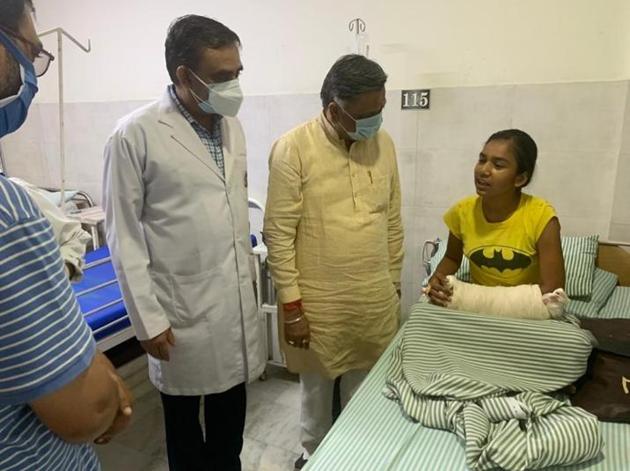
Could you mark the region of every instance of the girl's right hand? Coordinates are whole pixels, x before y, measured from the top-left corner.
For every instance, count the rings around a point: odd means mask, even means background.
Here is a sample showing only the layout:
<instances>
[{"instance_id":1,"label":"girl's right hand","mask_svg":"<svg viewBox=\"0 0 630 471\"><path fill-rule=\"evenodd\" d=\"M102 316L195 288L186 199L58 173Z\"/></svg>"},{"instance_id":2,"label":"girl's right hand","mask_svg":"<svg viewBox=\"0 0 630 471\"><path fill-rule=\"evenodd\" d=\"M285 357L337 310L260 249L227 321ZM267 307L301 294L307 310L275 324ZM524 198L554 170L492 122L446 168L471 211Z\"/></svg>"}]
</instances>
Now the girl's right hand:
<instances>
[{"instance_id":1,"label":"girl's right hand","mask_svg":"<svg viewBox=\"0 0 630 471\"><path fill-rule=\"evenodd\" d=\"M451 299L452 291L447 281L446 276L439 272L435 272L433 276L431 277L425 290L425 293L429 298L432 303L439 306L446 307Z\"/></svg>"}]
</instances>

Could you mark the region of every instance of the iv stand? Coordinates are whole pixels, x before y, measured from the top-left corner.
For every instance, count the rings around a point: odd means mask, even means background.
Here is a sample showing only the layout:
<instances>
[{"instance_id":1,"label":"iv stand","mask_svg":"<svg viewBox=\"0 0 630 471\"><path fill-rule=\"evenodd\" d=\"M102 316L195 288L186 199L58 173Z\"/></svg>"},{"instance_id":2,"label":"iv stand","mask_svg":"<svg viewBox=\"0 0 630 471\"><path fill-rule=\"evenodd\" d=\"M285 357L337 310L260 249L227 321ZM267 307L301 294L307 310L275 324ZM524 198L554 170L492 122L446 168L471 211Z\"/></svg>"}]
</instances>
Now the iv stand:
<instances>
[{"instance_id":1,"label":"iv stand","mask_svg":"<svg viewBox=\"0 0 630 471\"><path fill-rule=\"evenodd\" d=\"M45 36L52 34L57 34L57 57L59 62L58 69L58 83L59 87L58 91L59 107L60 148L60 172L61 176L60 197L59 207L64 211L66 182L65 179L65 131L64 108L64 85L63 62L63 35L72 41L75 45L86 53L90 53L91 49L91 41L88 39L87 47L83 45L75 38L62 28L55 28L38 34L39 38Z\"/></svg>"},{"instance_id":2,"label":"iv stand","mask_svg":"<svg viewBox=\"0 0 630 471\"><path fill-rule=\"evenodd\" d=\"M366 24L364 20L360 18L355 18L349 22L348 27L349 31L354 33L356 50L356 53L363 54L367 57L369 57L369 45L365 43L365 51L362 51L361 39L366 30Z\"/></svg>"}]
</instances>

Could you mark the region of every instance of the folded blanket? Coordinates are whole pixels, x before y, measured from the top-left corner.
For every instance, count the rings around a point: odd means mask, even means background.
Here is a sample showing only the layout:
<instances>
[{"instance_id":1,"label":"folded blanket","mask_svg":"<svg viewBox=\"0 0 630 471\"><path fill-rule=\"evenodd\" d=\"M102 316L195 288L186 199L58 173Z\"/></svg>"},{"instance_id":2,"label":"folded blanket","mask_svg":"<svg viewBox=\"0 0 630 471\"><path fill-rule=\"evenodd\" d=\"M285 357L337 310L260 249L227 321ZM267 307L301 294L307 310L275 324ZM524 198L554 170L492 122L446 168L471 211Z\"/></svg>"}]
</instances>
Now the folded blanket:
<instances>
[{"instance_id":1,"label":"folded blanket","mask_svg":"<svg viewBox=\"0 0 630 471\"><path fill-rule=\"evenodd\" d=\"M406 326L402 340L392 356L385 394L399 403L405 416L426 426L452 431L465 442L467 466L472 470L504 469L509 470L537 469L549 466L581 463L597 456L603 445L596 417L580 409L546 395L570 384L584 374L593 342L591 334L568 322L518 320L459 312L423 303L416 305Z\"/></svg>"}]
</instances>

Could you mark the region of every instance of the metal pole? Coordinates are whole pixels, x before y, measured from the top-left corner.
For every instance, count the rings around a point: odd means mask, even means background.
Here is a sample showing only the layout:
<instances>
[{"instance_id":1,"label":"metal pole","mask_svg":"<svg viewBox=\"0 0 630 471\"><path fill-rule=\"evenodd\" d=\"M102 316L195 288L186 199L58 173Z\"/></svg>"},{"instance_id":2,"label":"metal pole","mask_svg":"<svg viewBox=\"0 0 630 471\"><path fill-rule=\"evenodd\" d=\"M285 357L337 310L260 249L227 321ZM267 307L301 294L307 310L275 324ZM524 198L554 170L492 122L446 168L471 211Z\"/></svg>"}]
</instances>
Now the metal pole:
<instances>
[{"instance_id":1,"label":"metal pole","mask_svg":"<svg viewBox=\"0 0 630 471\"><path fill-rule=\"evenodd\" d=\"M58 71L59 93L59 118L60 140L60 172L61 176L60 197L59 207L65 212L65 188L66 184L65 173L65 133L64 110L64 89L63 60L63 39L62 30L57 30L58 50Z\"/></svg>"},{"instance_id":2,"label":"metal pole","mask_svg":"<svg viewBox=\"0 0 630 471\"><path fill-rule=\"evenodd\" d=\"M65 191L66 187L65 168L65 130L64 107L64 86L63 63L63 35L67 37L78 47L88 54L91 50L91 42L89 39L87 47L83 45L71 35L61 28L56 28L42 32L37 35L41 37L51 34L56 34L58 45L57 49L58 53L59 109L60 149L60 172L61 176L60 201L59 206L65 213Z\"/></svg>"}]
</instances>

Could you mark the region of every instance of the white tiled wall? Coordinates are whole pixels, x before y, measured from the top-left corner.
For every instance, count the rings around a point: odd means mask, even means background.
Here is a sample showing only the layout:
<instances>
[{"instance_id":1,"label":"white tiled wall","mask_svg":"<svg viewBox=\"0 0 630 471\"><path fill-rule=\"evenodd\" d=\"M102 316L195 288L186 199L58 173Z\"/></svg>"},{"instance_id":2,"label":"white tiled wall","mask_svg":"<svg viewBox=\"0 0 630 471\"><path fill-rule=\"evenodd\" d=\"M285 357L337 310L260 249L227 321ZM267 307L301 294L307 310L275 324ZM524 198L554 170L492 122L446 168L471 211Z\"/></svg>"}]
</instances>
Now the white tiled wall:
<instances>
[{"instance_id":1,"label":"white tiled wall","mask_svg":"<svg viewBox=\"0 0 630 471\"><path fill-rule=\"evenodd\" d=\"M271 130L271 119L270 115L271 103L271 97L267 96L251 97L244 101L240 114L246 138L248 151L248 188L250 197L255 199L264 206L266 192L268 172L268 161L269 150L273 141ZM262 228L262 213L258 211L254 212L250 211L251 231L260 239Z\"/></svg>"},{"instance_id":2,"label":"white tiled wall","mask_svg":"<svg viewBox=\"0 0 630 471\"><path fill-rule=\"evenodd\" d=\"M65 129L66 187L80 189L88 192L96 201L100 201L102 180L102 163L104 146L118 119L145 103L135 102L88 103L71 103L65 105ZM8 136L2 140L2 146L7 164L7 172L12 176L18 176L43 186L59 188L60 184L60 159L58 106L54 104L38 104L31 107L27 121L19 132Z\"/></svg>"},{"instance_id":3,"label":"white tiled wall","mask_svg":"<svg viewBox=\"0 0 630 471\"><path fill-rule=\"evenodd\" d=\"M610 229L610 240L630 241L630 81L627 84L627 93L624 126L622 134L621 150L618 163L615 184L615 192Z\"/></svg>"},{"instance_id":4,"label":"white tiled wall","mask_svg":"<svg viewBox=\"0 0 630 471\"><path fill-rule=\"evenodd\" d=\"M570 152L576 150L598 152L614 151L619 152L627 87L628 82L605 82L601 83L582 83L539 85L523 85L515 88L513 115L513 126L528 130L535 138L540 150L547 152Z\"/></svg>"},{"instance_id":5,"label":"white tiled wall","mask_svg":"<svg viewBox=\"0 0 630 471\"><path fill-rule=\"evenodd\" d=\"M619 155L619 162L617 170L615 198L610 227L610 239L614 241L630 241L630 152L625 152Z\"/></svg>"},{"instance_id":6,"label":"white tiled wall","mask_svg":"<svg viewBox=\"0 0 630 471\"><path fill-rule=\"evenodd\" d=\"M447 236L441 216L456 200L473 192L473 167L483 143L492 132L516 126L530 133L539 145L539 159L536 175L528 191L551 200L559 213L564 234L598 233L604 238L630 240L630 104L628 97L629 81L613 82L525 85L436 89L432 91L431 111L400 111L400 91L388 91L383 124L396 142L403 195L406 258L403 270L403 303L405 308L417 298L423 273L420 264L420 250L423 240ZM321 105L317 94L254 96L246 99L240 115L247 137L249 157L249 194L264 204L267 184L267 160L272 142L290 129L320 113ZM67 185L84 189L100 201L103 146L117 119L143 104L138 102L68 104L66 108L67 144ZM27 123L20 133L8 137L2 142L10 173L47 186L58 186L59 176L57 107L53 104L34 105Z\"/></svg>"},{"instance_id":7,"label":"white tiled wall","mask_svg":"<svg viewBox=\"0 0 630 471\"><path fill-rule=\"evenodd\" d=\"M318 114L321 108L319 97L313 94L306 94L302 95L280 96L259 96L247 98L239 115L245 131L248 149L249 183L250 196L264 204L266 197L269 152L274 141L287 131Z\"/></svg>"},{"instance_id":8,"label":"white tiled wall","mask_svg":"<svg viewBox=\"0 0 630 471\"><path fill-rule=\"evenodd\" d=\"M559 215L565 233L581 232L562 220L566 218L576 218L589 220L593 231L598 233L607 238L608 228L614 195L614 185L617 160L620 153L611 150L593 151L541 151L539 155L540 162L537 169L538 173L530 188L531 192L546 198L554 205Z\"/></svg>"},{"instance_id":9,"label":"white tiled wall","mask_svg":"<svg viewBox=\"0 0 630 471\"><path fill-rule=\"evenodd\" d=\"M419 111L419 146L421 150L458 150L469 154L471 163L475 162L479 151L479 147L492 132L511 126L515 86L448 88L431 90L431 109L426 111Z\"/></svg>"}]
</instances>

